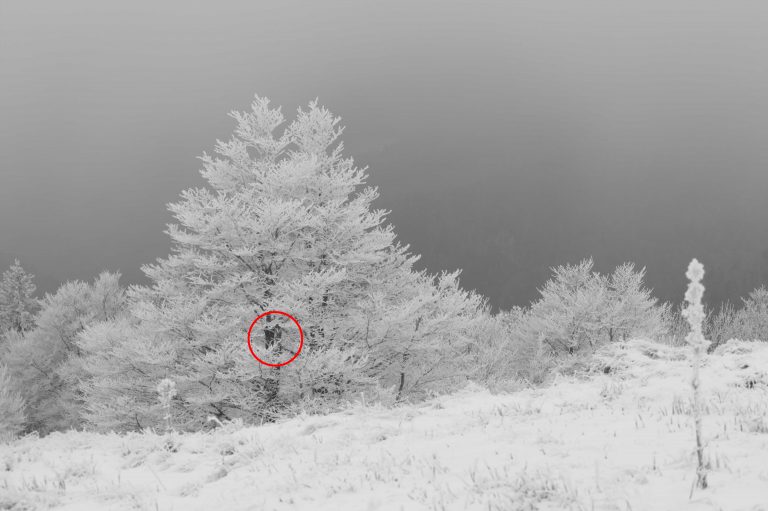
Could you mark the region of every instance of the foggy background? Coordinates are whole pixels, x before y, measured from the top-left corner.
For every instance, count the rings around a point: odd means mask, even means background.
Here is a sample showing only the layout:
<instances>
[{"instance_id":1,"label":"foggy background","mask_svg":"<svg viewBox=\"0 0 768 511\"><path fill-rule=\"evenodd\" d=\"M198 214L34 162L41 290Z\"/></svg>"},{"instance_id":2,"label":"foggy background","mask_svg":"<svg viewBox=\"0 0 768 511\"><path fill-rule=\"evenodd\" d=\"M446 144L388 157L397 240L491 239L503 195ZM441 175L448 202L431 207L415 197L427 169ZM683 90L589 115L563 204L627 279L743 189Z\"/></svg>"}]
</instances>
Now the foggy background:
<instances>
[{"instance_id":1,"label":"foggy background","mask_svg":"<svg viewBox=\"0 0 768 511\"><path fill-rule=\"evenodd\" d=\"M389 209L398 234L431 270L463 268L462 283L488 296L496 307L527 304L549 276L549 267L592 256L602 272L628 259L648 269L648 282L661 299L681 301L688 260L697 256L706 266L707 301L734 300L768 280L768 93L768 6L761 2L726 2L699 0L474 2L418 1L347 2L165 1L106 2L99 0L39 1L5 0L0 3L0 259L4 269L15 256L35 274L41 291L52 291L65 279L93 279L102 269L121 270L125 282L144 283L139 266L169 254L169 238L162 232L171 218L165 207L184 188L203 185L196 157L230 135L234 124L227 111L247 108L254 93L270 97L290 119L297 107L316 97L344 120L346 153L370 168L371 183L380 187L378 206Z\"/></svg>"}]
</instances>

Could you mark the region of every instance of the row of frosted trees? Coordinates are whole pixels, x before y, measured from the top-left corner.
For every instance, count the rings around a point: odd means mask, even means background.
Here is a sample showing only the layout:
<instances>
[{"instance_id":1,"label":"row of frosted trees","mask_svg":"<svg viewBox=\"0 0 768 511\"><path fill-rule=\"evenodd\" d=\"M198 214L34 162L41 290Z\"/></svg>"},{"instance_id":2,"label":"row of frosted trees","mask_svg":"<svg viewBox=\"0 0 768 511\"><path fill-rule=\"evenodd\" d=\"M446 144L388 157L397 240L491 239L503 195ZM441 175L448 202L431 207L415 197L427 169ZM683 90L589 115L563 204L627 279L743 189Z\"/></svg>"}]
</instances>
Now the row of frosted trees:
<instances>
[{"instance_id":1,"label":"row of frosted trees","mask_svg":"<svg viewBox=\"0 0 768 511\"><path fill-rule=\"evenodd\" d=\"M87 424L100 428L121 430L159 426L161 416L155 389L161 379L171 379L178 389L171 405L175 424L182 429L199 429L210 415L220 419L264 420L299 409L315 411L377 388L399 400L418 396L463 374L461 353L467 352L488 309L483 298L460 288L456 273L430 274L413 269L417 258L396 241L392 227L385 223L386 212L372 207L377 191L365 186L366 172L342 154L340 119L313 102L288 124L279 109L271 108L267 99L256 98L250 112L232 114L238 124L231 140L217 143L215 156L203 155L203 174L210 187L186 190L170 208L176 220L167 230L173 241L173 254L143 268L152 285L121 290L115 275L105 274L92 284L72 283L47 298L34 329L12 328L5 341L5 371L26 403L26 427L43 431ZM303 352L293 364L277 369L259 365L244 351L244 333L254 316L271 309L285 310L300 319L306 336Z\"/></svg>"},{"instance_id":2,"label":"row of frosted trees","mask_svg":"<svg viewBox=\"0 0 768 511\"><path fill-rule=\"evenodd\" d=\"M643 286L644 273L624 264L609 276L594 272L591 261L558 268L531 307L492 316L483 297L459 287L458 273L429 274L414 268L418 258L398 242L384 211L372 207L378 191L365 185L367 173L344 155L339 119L313 101L290 122L264 98L257 97L248 113L232 112L237 125L231 140L218 142L214 154L201 157L207 187L186 190L170 208L176 221L167 227L173 246L171 255L143 268L152 284L123 289L116 274L104 273L91 283L69 282L41 301L33 300L34 284L17 263L6 273L0 295L2 337L0 373L0 407L10 411L0 429L46 431L85 427L120 431L160 427L171 417L176 428L196 431L210 419L260 421L301 411L323 411L365 394L390 402L415 399L472 378L487 382L504 379L536 379L536 366L544 355L579 352L634 335L659 333L666 311ZM294 363L280 368L264 367L248 355L244 335L255 316L273 309L287 311L300 320L305 334L304 350ZM174 389L161 405L156 391L160 381L173 381ZM289 343L273 343L271 355L279 358L287 352ZM264 324L259 325L265 335L288 335Z\"/></svg>"}]
</instances>

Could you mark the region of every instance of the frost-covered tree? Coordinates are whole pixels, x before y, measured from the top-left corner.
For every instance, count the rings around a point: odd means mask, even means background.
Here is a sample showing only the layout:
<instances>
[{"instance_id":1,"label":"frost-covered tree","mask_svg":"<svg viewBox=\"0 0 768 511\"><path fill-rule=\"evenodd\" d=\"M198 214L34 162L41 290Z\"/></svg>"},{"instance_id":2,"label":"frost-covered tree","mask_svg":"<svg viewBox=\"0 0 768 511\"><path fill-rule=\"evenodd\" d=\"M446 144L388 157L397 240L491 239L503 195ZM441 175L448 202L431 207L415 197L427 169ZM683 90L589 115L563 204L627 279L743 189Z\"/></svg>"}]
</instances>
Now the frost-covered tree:
<instances>
[{"instance_id":1,"label":"frost-covered tree","mask_svg":"<svg viewBox=\"0 0 768 511\"><path fill-rule=\"evenodd\" d=\"M644 287L645 270L636 271L633 264L627 263L617 267L611 275L602 275L595 271L591 257L575 265L566 265L553 268L553 276L540 291L541 297L532 304L528 313L520 318L520 328L532 343L542 343L555 352L574 352L587 348L593 349L600 344L639 335L654 336L662 330L665 306L659 305L649 289Z\"/></svg>"},{"instance_id":2,"label":"frost-covered tree","mask_svg":"<svg viewBox=\"0 0 768 511\"><path fill-rule=\"evenodd\" d=\"M616 268L607 281L610 308L607 312L608 336L609 343L619 339L624 340L634 336L640 335L655 337L662 333L664 326L663 319L667 311L667 306L659 303L653 295L651 290L645 287L644 282L646 272L645 267L637 271L633 263L624 263Z\"/></svg>"},{"instance_id":3,"label":"frost-covered tree","mask_svg":"<svg viewBox=\"0 0 768 511\"><path fill-rule=\"evenodd\" d=\"M472 379L490 388L497 388L521 382L532 384L542 383L549 357L547 352L527 330L529 309L522 307L514 307L508 311L502 311L495 315L486 317L478 328L481 341L471 346L469 361L472 365Z\"/></svg>"},{"instance_id":4,"label":"frost-covered tree","mask_svg":"<svg viewBox=\"0 0 768 511\"><path fill-rule=\"evenodd\" d=\"M532 304L530 312L527 316L527 330L531 336L535 337L555 351L573 352L587 345L592 346L600 339L606 328L606 312L609 307L609 297L605 278L594 272L592 259L587 259L576 265L566 265L553 268L553 276L540 290L541 298Z\"/></svg>"},{"instance_id":5,"label":"frost-covered tree","mask_svg":"<svg viewBox=\"0 0 768 511\"><path fill-rule=\"evenodd\" d=\"M14 436L22 430L25 423L24 402L20 394L14 390L14 386L6 364L0 363L0 439Z\"/></svg>"},{"instance_id":6,"label":"frost-covered tree","mask_svg":"<svg viewBox=\"0 0 768 511\"><path fill-rule=\"evenodd\" d=\"M403 293L408 298L391 304L388 311L375 317L380 332L375 338L368 329L368 342L364 347L370 350L374 372L385 385L396 383L398 400L420 391L434 382L442 382L455 376L462 364L461 360L474 343L487 341L485 336L488 331L481 326L490 321L484 302L479 296L461 289L458 280L459 273L443 273L436 277L418 274L416 282ZM370 328L366 317L366 328Z\"/></svg>"},{"instance_id":7,"label":"frost-covered tree","mask_svg":"<svg viewBox=\"0 0 768 511\"><path fill-rule=\"evenodd\" d=\"M18 260L15 260L9 269L4 272L0 281L0 333L10 330L18 332L28 331L34 324L34 316L38 308L38 302L34 295L36 288L34 281L34 276L25 271Z\"/></svg>"},{"instance_id":8,"label":"frost-covered tree","mask_svg":"<svg viewBox=\"0 0 768 511\"><path fill-rule=\"evenodd\" d=\"M733 336L748 340L757 340L768 341L768 289L761 287L751 292L747 298L743 300L743 306L735 315L736 328Z\"/></svg>"},{"instance_id":9,"label":"frost-covered tree","mask_svg":"<svg viewBox=\"0 0 768 511\"><path fill-rule=\"evenodd\" d=\"M713 352L717 347L731 339L737 338L748 339L752 337L742 337L743 330L739 327L743 317L741 314L743 311L738 310L729 302L724 302L716 309L705 310L704 335L710 342L708 349L709 353Z\"/></svg>"},{"instance_id":10,"label":"frost-covered tree","mask_svg":"<svg viewBox=\"0 0 768 511\"><path fill-rule=\"evenodd\" d=\"M742 307L738 308L730 303L722 303L718 309L705 309L704 335L710 342L707 352L712 353L721 345L732 339L768 341L768 289L762 286L750 292L747 298L742 298Z\"/></svg>"},{"instance_id":11,"label":"frost-covered tree","mask_svg":"<svg viewBox=\"0 0 768 511\"><path fill-rule=\"evenodd\" d=\"M202 174L210 186L186 190L170 209L177 221L167 228L174 247L171 256L143 269L153 284L132 292L131 318L117 325L94 325L81 337L89 371L94 375L84 387L91 423L101 428L160 427L163 418L152 390L158 380L171 377L179 390L172 403L174 420L184 429L199 429L210 414L222 419L259 420L297 407L321 407L357 393L374 383L392 388L402 399L452 375L449 353L463 350L472 339L474 322L485 305L482 299L459 288L455 273L434 277L412 270L416 257L396 241L392 227L385 223L386 212L372 207L378 191L365 185L367 172L342 155L340 120L314 101L287 126L281 110L271 108L267 99L256 97L250 112L232 112L237 125L232 139L218 142L215 156L204 154ZM289 312L301 322L307 339L300 357L290 365L279 368L264 367L251 358L245 346L245 333L251 321L262 312L275 309ZM270 317L253 332L274 360L286 360L299 341L294 328Z\"/></svg>"},{"instance_id":12,"label":"frost-covered tree","mask_svg":"<svg viewBox=\"0 0 768 511\"><path fill-rule=\"evenodd\" d=\"M48 294L42 301L35 328L23 334L9 335L6 360L12 376L13 385L25 400L27 407L27 429L45 432L79 426L82 404L77 382L84 376L78 361L81 353L77 343L79 334L91 323L114 318L124 308L124 292L119 283L119 275L104 272L91 284L79 281L69 282L63 285L53 294Z\"/></svg>"}]
</instances>

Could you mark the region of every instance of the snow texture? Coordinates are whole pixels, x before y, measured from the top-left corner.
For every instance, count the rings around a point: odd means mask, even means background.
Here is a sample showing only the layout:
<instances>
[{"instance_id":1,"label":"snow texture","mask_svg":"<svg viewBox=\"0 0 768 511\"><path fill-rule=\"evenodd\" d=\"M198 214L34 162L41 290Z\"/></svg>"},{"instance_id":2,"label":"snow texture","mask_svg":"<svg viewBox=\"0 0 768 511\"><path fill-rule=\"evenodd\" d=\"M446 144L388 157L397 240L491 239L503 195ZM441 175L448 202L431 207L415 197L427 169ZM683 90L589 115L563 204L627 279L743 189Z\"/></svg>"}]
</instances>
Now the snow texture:
<instances>
[{"instance_id":1,"label":"snow texture","mask_svg":"<svg viewBox=\"0 0 768 511\"><path fill-rule=\"evenodd\" d=\"M55 433L40 439L31 435L0 447L0 509L121 510L136 509L159 510L296 510L537 510L768 510L768 343L731 341L703 359L701 373L709 488L691 492L695 476L695 451L688 349L635 340L604 347L583 374L559 377L548 387L495 395L476 385L420 404L387 408L360 402L329 416L303 416L254 428L228 424L208 432L185 434L100 434L79 432Z\"/></svg>"}]
</instances>

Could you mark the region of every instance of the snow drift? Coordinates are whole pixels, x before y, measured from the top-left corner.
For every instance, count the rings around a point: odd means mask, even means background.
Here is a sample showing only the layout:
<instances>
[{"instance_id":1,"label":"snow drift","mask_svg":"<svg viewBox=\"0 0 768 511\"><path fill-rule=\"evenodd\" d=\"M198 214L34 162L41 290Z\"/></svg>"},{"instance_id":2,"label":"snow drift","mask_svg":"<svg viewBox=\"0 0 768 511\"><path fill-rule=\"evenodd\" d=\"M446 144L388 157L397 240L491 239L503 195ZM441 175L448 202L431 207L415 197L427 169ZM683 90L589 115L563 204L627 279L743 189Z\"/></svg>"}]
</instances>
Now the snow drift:
<instances>
[{"instance_id":1,"label":"snow drift","mask_svg":"<svg viewBox=\"0 0 768 511\"><path fill-rule=\"evenodd\" d=\"M732 341L704 359L701 375L705 402L704 428L710 488L691 492L695 476L695 448L691 413L690 366L687 349L636 340L605 346L579 374L558 377L548 387L495 395L473 384L455 394L438 397L424 403L393 408L357 403L344 411L324 416L309 415L253 428L229 424L214 431L180 435L136 434L55 433L43 438L29 436L0 446L0 509L120 510L127 509L168 510L248 509L377 510L499 510L568 509L603 510L768 509L768 343Z\"/></svg>"}]
</instances>

